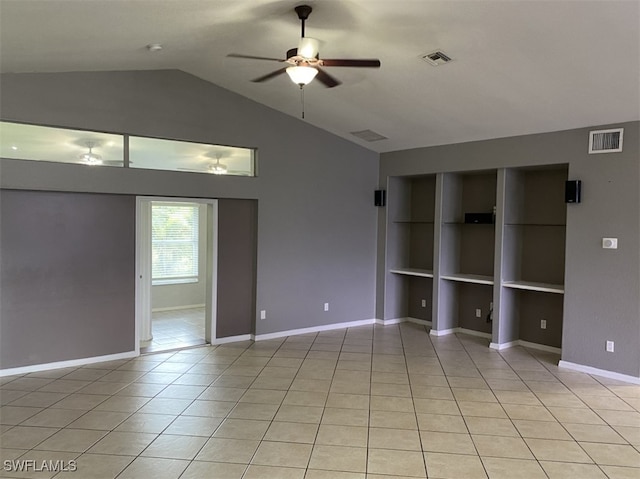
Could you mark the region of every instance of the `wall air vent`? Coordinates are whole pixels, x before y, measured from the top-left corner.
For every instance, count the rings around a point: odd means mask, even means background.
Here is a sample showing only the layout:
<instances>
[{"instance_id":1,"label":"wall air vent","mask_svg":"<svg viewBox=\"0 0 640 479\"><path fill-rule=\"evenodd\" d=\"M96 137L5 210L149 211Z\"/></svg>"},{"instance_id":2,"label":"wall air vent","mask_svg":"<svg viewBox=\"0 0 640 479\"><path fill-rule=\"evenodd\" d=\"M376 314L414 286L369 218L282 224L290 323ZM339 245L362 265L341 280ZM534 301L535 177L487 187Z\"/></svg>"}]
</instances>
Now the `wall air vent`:
<instances>
[{"instance_id":1,"label":"wall air vent","mask_svg":"<svg viewBox=\"0 0 640 479\"><path fill-rule=\"evenodd\" d=\"M618 128L616 129L611 129L591 131L589 135L589 154L605 153L622 152L623 144L623 128Z\"/></svg>"},{"instance_id":2,"label":"wall air vent","mask_svg":"<svg viewBox=\"0 0 640 479\"><path fill-rule=\"evenodd\" d=\"M388 138L371 130L361 130L363 131L349 132L353 135L363 140L370 142L378 141L388 139Z\"/></svg>"},{"instance_id":3,"label":"wall air vent","mask_svg":"<svg viewBox=\"0 0 640 479\"><path fill-rule=\"evenodd\" d=\"M433 66L437 66L445 64L451 62L452 58L448 56L448 55L441 51L435 51L427 54L421 55L421 59Z\"/></svg>"}]
</instances>

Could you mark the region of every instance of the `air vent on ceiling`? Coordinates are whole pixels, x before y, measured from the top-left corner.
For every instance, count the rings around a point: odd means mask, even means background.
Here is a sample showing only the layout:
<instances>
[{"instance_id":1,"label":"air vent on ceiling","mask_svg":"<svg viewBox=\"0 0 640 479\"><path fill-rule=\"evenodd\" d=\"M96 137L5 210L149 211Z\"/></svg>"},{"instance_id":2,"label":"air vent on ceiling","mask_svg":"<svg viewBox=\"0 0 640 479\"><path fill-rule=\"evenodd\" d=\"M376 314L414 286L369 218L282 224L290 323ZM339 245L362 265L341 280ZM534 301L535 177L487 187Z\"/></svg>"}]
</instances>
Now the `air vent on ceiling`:
<instances>
[{"instance_id":1,"label":"air vent on ceiling","mask_svg":"<svg viewBox=\"0 0 640 479\"><path fill-rule=\"evenodd\" d=\"M622 152L623 144L623 128L618 128L616 129L612 129L591 131L589 135L589 154L603 153Z\"/></svg>"},{"instance_id":2,"label":"air vent on ceiling","mask_svg":"<svg viewBox=\"0 0 640 479\"><path fill-rule=\"evenodd\" d=\"M378 141L383 140L388 138L371 130L361 130L363 131L349 132L353 135L363 140L370 142Z\"/></svg>"},{"instance_id":3,"label":"air vent on ceiling","mask_svg":"<svg viewBox=\"0 0 640 479\"><path fill-rule=\"evenodd\" d=\"M448 56L448 55L441 51L435 51L427 54L421 55L421 59L433 66L437 66L445 64L451 62L452 58Z\"/></svg>"}]
</instances>

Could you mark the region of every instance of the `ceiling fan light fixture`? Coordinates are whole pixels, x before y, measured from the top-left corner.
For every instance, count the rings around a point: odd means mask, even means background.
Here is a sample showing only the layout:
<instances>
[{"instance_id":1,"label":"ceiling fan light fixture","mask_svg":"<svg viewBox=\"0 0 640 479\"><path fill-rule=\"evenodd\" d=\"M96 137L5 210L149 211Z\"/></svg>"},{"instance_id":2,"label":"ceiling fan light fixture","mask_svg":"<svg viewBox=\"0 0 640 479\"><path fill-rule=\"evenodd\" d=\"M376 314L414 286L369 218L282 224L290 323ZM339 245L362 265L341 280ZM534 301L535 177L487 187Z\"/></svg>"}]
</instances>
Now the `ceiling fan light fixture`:
<instances>
[{"instance_id":1,"label":"ceiling fan light fixture","mask_svg":"<svg viewBox=\"0 0 640 479\"><path fill-rule=\"evenodd\" d=\"M318 69L308 66L294 66L286 68L286 72L292 81L297 85L304 86L310 83L314 79L318 72Z\"/></svg>"},{"instance_id":2,"label":"ceiling fan light fixture","mask_svg":"<svg viewBox=\"0 0 640 479\"><path fill-rule=\"evenodd\" d=\"M82 163L89 165L102 165L103 161L101 156L92 152L94 144L90 142L87 144L89 151L78 156Z\"/></svg>"},{"instance_id":3,"label":"ceiling fan light fixture","mask_svg":"<svg viewBox=\"0 0 640 479\"><path fill-rule=\"evenodd\" d=\"M300 40L297 51L298 55L306 59L311 59L315 58L318 54L319 50L319 40L309 37L302 37Z\"/></svg>"}]
</instances>

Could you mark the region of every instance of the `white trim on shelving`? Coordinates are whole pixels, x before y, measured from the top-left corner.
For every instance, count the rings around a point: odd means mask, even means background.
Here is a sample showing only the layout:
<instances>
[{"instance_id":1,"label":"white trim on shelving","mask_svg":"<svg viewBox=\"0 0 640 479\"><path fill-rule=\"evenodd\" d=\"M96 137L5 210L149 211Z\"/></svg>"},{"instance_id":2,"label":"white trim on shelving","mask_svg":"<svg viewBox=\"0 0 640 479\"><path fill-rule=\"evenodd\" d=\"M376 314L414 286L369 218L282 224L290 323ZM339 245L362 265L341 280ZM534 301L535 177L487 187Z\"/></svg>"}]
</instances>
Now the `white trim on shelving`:
<instances>
[{"instance_id":1,"label":"white trim on shelving","mask_svg":"<svg viewBox=\"0 0 640 479\"><path fill-rule=\"evenodd\" d=\"M542 283L531 282L523 281L503 281L502 286L508 288L524 290L550 293L559 294L564 294L564 286L560 284Z\"/></svg>"},{"instance_id":2,"label":"white trim on shelving","mask_svg":"<svg viewBox=\"0 0 640 479\"><path fill-rule=\"evenodd\" d=\"M490 285L494 285L494 280L492 276L478 275L472 274L454 273L456 274L449 274L441 275L440 278L445 280L476 284Z\"/></svg>"},{"instance_id":3,"label":"white trim on shelving","mask_svg":"<svg viewBox=\"0 0 640 479\"><path fill-rule=\"evenodd\" d=\"M430 278L434 277L433 271L431 270L412 268L393 268L389 270L390 273L410 276Z\"/></svg>"},{"instance_id":4,"label":"white trim on shelving","mask_svg":"<svg viewBox=\"0 0 640 479\"><path fill-rule=\"evenodd\" d=\"M141 354L137 351L134 350L126 352L107 355L60 361L6 369L0 369L0 377L28 374L29 373L45 371L55 369L73 367L80 367L85 365L97 363L137 357Z\"/></svg>"},{"instance_id":5,"label":"white trim on shelving","mask_svg":"<svg viewBox=\"0 0 640 479\"><path fill-rule=\"evenodd\" d=\"M600 376L612 379L635 384L640 384L640 377L632 376L592 367L562 360L560 360L557 367L585 373L592 375Z\"/></svg>"}]
</instances>

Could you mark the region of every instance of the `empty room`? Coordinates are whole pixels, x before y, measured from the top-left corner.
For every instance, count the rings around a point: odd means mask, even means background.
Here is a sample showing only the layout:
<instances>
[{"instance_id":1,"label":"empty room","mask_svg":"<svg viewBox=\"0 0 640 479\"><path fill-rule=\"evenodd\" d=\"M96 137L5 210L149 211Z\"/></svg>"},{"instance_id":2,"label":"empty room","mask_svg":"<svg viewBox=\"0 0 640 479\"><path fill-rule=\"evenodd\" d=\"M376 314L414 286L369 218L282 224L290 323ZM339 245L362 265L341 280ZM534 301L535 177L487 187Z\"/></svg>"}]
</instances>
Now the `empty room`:
<instances>
[{"instance_id":1,"label":"empty room","mask_svg":"<svg viewBox=\"0 0 640 479\"><path fill-rule=\"evenodd\" d=\"M227 0L0 0L0 478L333 479L435 478L439 479L638 478L640 466L640 1L630 1Z\"/></svg>"}]
</instances>

